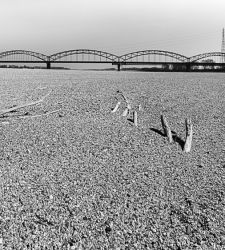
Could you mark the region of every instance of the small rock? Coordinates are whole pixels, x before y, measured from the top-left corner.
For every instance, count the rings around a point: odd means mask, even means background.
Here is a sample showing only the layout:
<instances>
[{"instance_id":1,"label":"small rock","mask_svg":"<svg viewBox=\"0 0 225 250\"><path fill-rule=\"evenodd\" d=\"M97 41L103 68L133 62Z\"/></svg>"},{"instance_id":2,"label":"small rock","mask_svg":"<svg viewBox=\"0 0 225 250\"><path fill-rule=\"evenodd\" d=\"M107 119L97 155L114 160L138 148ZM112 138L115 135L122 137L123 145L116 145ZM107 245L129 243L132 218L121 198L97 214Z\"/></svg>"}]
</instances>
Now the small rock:
<instances>
[{"instance_id":1,"label":"small rock","mask_svg":"<svg viewBox=\"0 0 225 250\"><path fill-rule=\"evenodd\" d=\"M11 124L7 121L3 121L2 124L4 125L6 125Z\"/></svg>"},{"instance_id":2,"label":"small rock","mask_svg":"<svg viewBox=\"0 0 225 250\"><path fill-rule=\"evenodd\" d=\"M109 234L112 230L110 226L106 226L105 230L106 234Z\"/></svg>"}]
</instances>

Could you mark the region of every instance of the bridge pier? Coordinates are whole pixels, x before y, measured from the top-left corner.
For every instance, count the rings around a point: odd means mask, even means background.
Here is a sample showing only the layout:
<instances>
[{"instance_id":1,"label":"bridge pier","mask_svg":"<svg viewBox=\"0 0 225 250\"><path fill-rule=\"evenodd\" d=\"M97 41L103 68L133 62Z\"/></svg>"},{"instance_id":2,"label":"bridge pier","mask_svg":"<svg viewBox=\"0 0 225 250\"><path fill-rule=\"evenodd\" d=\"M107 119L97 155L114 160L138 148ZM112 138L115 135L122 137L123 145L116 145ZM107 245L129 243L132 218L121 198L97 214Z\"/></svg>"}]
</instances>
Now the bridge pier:
<instances>
[{"instance_id":1,"label":"bridge pier","mask_svg":"<svg viewBox=\"0 0 225 250\"><path fill-rule=\"evenodd\" d=\"M119 72L121 68L121 64L117 64L117 68Z\"/></svg>"},{"instance_id":2,"label":"bridge pier","mask_svg":"<svg viewBox=\"0 0 225 250\"><path fill-rule=\"evenodd\" d=\"M47 69L51 69L51 62L49 61L46 62L47 66Z\"/></svg>"},{"instance_id":3,"label":"bridge pier","mask_svg":"<svg viewBox=\"0 0 225 250\"><path fill-rule=\"evenodd\" d=\"M187 63L185 67L186 67L186 72L191 72L192 68L192 67L191 63Z\"/></svg>"}]
</instances>

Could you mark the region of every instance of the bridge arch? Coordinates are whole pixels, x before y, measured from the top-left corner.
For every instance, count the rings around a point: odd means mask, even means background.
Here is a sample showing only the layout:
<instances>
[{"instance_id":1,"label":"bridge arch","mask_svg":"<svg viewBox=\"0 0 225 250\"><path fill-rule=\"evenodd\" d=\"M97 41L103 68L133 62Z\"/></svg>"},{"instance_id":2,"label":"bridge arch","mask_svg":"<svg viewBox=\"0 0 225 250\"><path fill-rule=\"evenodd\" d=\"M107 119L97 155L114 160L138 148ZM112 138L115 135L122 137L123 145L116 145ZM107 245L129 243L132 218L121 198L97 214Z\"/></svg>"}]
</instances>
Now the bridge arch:
<instances>
[{"instance_id":1,"label":"bridge arch","mask_svg":"<svg viewBox=\"0 0 225 250\"><path fill-rule=\"evenodd\" d=\"M82 54L98 56L101 58L104 58L112 62L116 61L118 60L118 56L115 55L107 52L97 50L83 49L77 49L75 50L70 50L57 53L50 56L50 60L53 62L65 57L73 55L77 55Z\"/></svg>"},{"instance_id":2,"label":"bridge arch","mask_svg":"<svg viewBox=\"0 0 225 250\"><path fill-rule=\"evenodd\" d=\"M125 62L133 58L146 55L162 55L170 57L182 62L187 62L189 58L183 55L176 53L167 51L157 50L143 50L145 51L130 52L132 53L125 54L119 57L119 58L121 62Z\"/></svg>"},{"instance_id":3,"label":"bridge arch","mask_svg":"<svg viewBox=\"0 0 225 250\"><path fill-rule=\"evenodd\" d=\"M190 62L196 62L202 59L210 57L215 57L215 56L223 58L225 58L225 53L219 52L211 52L207 53L204 53L200 54L190 57Z\"/></svg>"},{"instance_id":4,"label":"bridge arch","mask_svg":"<svg viewBox=\"0 0 225 250\"><path fill-rule=\"evenodd\" d=\"M37 58L44 62L48 61L48 56L43 54L31 51L23 50L12 50L10 51L1 52L0 54L0 58L2 58L13 55L27 55L32 57Z\"/></svg>"}]
</instances>

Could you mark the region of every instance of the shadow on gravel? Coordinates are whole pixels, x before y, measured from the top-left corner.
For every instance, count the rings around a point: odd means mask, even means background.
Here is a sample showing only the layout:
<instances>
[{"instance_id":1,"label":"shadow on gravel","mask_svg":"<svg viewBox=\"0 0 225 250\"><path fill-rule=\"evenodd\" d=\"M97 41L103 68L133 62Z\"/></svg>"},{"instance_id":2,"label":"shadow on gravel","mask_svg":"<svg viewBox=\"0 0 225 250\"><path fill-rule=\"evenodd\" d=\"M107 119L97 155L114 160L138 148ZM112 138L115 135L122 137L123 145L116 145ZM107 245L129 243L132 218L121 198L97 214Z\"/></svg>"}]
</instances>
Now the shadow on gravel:
<instances>
[{"instance_id":1,"label":"shadow on gravel","mask_svg":"<svg viewBox=\"0 0 225 250\"><path fill-rule=\"evenodd\" d=\"M182 150L184 149L185 141L178 136L175 131L171 131L172 133L173 141L176 142L181 146ZM166 137L166 136L163 132L159 130L154 128L151 128L149 129L155 132L164 137Z\"/></svg>"},{"instance_id":2,"label":"shadow on gravel","mask_svg":"<svg viewBox=\"0 0 225 250\"><path fill-rule=\"evenodd\" d=\"M162 132L160 130L153 128L151 128L149 129L155 132L164 137L166 137L166 135Z\"/></svg>"},{"instance_id":3,"label":"shadow on gravel","mask_svg":"<svg viewBox=\"0 0 225 250\"><path fill-rule=\"evenodd\" d=\"M133 123L134 123L134 120L131 118L127 118L127 120Z\"/></svg>"},{"instance_id":4,"label":"shadow on gravel","mask_svg":"<svg viewBox=\"0 0 225 250\"><path fill-rule=\"evenodd\" d=\"M176 142L181 146L182 150L184 149L185 141L179 137L178 138L177 134L172 131L172 135L174 142Z\"/></svg>"}]
</instances>

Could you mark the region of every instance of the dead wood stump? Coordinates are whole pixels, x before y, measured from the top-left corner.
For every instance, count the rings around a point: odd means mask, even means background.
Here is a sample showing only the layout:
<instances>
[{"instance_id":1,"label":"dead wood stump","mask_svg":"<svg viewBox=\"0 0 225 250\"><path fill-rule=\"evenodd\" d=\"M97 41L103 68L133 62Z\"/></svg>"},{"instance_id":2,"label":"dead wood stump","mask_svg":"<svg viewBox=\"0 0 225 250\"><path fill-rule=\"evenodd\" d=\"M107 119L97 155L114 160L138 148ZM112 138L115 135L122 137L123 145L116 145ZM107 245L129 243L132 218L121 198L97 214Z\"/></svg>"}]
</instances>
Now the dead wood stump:
<instances>
[{"instance_id":1,"label":"dead wood stump","mask_svg":"<svg viewBox=\"0 0 225 250\"><path fill-rule=\"evenodd\" d=\"M184 152L190 152L192 143L193 131L193 124L191 123L191 119L187 119L185 120L186 132L186 138L184 148Z\"/></svg>"},{"instance_id":2,"label":"dead wood stump","mask_svg":"<svg viewBox=\"0 0 225 250\"><path fill-rule=\"evenodd\" d=\"M121 103L120 101L118 102L117 103L115 107L111 112L114 113L117 111Z\"/></svg>"},{"instance_id":3,"label":"dead wood stump","mask_svg":"<svg viewBox=\"0 0 225 250\"><path fill-rule=\"evenodd\" d=\"M135 126L137 126L138 125L137 120L137 111L134 111L133 114L133 121Z\"/></svg>"},{"instance_id":4,"label":"dead wood stump","mask_svg":"<svg viewBox=\"0 0 225 250\"><path fill-rule=\"evenodd\" d=\"M173 142L172 133L170 128L166 119L162 114L161 116L161 120L162 126L164 133L165 137L166 135L169 141L169 143L172 143Z\"/></svg>"}]
</instances>

